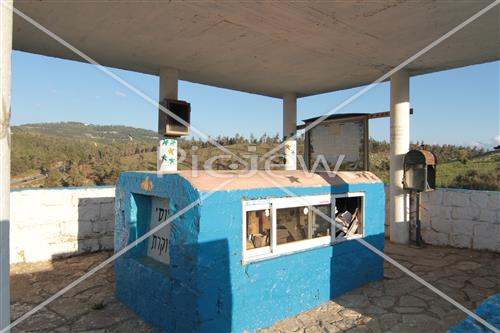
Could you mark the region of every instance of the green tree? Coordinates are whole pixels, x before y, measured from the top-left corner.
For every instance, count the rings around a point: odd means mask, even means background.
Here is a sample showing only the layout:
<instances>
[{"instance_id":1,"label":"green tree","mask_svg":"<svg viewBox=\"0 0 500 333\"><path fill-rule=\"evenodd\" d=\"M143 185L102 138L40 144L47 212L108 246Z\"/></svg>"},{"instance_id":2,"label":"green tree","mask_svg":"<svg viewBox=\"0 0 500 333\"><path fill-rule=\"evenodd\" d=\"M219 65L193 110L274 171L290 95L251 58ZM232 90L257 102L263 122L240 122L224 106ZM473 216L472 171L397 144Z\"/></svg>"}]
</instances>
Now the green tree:
<instances>
[{"instance_id":1,"label":"green tree","mask_svg":"<svg viewBox=\"0 0 500 333\"><path fill-rule=\"evenodd\" d=\"M49 173L48 177L46 181L46 187L59 187L64 186L65 181L64 176L58 169L54 169L49 172Z\"/></svg>"}]
</instances>

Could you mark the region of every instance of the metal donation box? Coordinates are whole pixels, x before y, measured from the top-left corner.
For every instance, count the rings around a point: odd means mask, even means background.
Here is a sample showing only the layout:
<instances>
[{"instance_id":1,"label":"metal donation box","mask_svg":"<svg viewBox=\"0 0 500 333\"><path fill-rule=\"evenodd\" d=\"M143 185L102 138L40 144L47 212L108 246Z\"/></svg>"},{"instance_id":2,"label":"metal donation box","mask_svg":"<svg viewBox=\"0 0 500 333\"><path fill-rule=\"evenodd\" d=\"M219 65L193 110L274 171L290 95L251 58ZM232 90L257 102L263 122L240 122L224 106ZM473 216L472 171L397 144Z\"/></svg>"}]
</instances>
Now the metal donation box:
<instances>
[{"instance_id":1,"label":"metal donation box","mask_svg":"<svg viewBox=\"0 0 500 333\"><path fill-rule=\"evenodd\" d=\"M271 174L261 171L249 174L234 172L180 171L176 173L126 172L121 174L116 189L115 252L131 248L115 262L116 296L146 321L163 332L218 332L251 332L271 325L275 322L315 307L350 290L383 278L383 260L358 241L363 239L382 252L384 247L384 185L378 178L369 172L308 173L299 171L276 171Z\"/></svg>"},{"instance_id":2,"label":"metal donation box","mask_svg":"<svg viewBox=\"0 0 500 333\"><path fill-rule=\"evenodd\" d=\"M435 189L436 177L436 169L437 161L435 155L430 151L418 149L419 150L412 150L407 153L404 158L404 174L403 183L404 189L419 192L431 191Z\"/></svg>"}]
</instances>

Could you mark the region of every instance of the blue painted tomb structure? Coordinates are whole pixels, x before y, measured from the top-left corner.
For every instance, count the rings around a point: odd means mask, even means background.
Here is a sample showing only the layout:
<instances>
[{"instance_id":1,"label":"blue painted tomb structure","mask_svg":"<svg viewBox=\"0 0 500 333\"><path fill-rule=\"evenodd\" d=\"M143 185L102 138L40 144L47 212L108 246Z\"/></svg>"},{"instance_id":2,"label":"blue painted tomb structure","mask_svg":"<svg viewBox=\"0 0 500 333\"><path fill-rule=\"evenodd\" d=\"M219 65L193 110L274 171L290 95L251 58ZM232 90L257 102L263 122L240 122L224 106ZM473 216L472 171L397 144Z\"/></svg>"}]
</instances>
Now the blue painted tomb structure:
<instances>
[{"instance_id":1,"label":"blue painted tomb structure","mask_svg":"<svg viewBox=\"0 0 500 333\"><path fill-rule=\"evenodd\" d=\"M175 173L127 172L121 174L116 189L115 253L128 251L115 261L117 297L146 321L163 332L251 332L324 303L347 291L383 278L383 260L362 244L360 238L382 251L384 244L384 214L385 210L384 185L377 177L368 172L306 173L302 171L275 171L271 174L260 170L249 175L236 172L180 171Z\"/></svg>"}]
</instances>

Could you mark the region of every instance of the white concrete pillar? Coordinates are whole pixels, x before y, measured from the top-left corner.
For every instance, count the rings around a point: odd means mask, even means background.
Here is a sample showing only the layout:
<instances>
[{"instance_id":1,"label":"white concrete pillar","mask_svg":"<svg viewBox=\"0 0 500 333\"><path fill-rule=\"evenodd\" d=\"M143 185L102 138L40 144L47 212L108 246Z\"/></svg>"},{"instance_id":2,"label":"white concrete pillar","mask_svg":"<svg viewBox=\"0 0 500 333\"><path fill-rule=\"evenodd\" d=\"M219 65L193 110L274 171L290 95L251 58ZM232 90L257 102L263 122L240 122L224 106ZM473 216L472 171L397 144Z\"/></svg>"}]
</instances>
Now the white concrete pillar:
<instances>
[{"instance_id":1,"label":"white concrete pillar","mask_svg":"<svg viewBox=\"0 0 500 333\"><path fill-rule=\"evenodd\" d=\"M10 242L9 238L10 226L10 126L11 98L11 64L12 42L12 10L10 9L12 5L12 1L7 0L6 3L9 7L0 4L0 50L1 54L0 71L0 89L1 93L0 118L0 330L10 324L10 289L9 272L10 268L9 259L10 252L9 251Z\"/></svg>"},{"instance_id":2,"label":"white concrete pillar","mask_svg":"<svg viewBox=\"0 0 500 333\"><path fill-rule=\"evenodd\" d=\"M390 111L390 240L397 243L404 244L409 244L409 203L408 196L403 189L402 181L403 179L403 161L404 155L409 151L410 133L410 127L409 78L408 72L402 70L391 76Z\"/></svg>"},{"instance_id":3,"label":"white concrete pillar","mask_svg":"<svg viewBox=\"0 0 500 333\"><path fill-rule=\"evenodd\" d=\"M177 138L166 137L159 139L159 144L157 150L157 167L158 171L177 171L177 161L178 157L177 150ZM159 75L159 99L161 103L165 98L172 99L178 99L178 72L176 69L168 68L161 68Z\"/></svg>"},{"instance_id":4,"label":"white concrete pillar","mask_svg":"<svg viewBox=\"0 0 500 333\"><path fill-rule=\"evenodd\" d=\"M178 71L175 69L164 67L160 69L159 75L160 79L159 86L159 96L161 102L164 98L173 99L178 99Z\"/></svg>"},{"instance_id":5,"label":"white concrete pillar","mask_svg":"<svg viewBox=\"0 0 500 333\"><path fill-rule=\"evenodd\" d=\"M295 136L296 132L297 116L297 98L295 93L286 93L283 97L283 136L284 144L285 166L285 170L296 170L297 158L297 143Z\"/></svg>"}]
</instances>

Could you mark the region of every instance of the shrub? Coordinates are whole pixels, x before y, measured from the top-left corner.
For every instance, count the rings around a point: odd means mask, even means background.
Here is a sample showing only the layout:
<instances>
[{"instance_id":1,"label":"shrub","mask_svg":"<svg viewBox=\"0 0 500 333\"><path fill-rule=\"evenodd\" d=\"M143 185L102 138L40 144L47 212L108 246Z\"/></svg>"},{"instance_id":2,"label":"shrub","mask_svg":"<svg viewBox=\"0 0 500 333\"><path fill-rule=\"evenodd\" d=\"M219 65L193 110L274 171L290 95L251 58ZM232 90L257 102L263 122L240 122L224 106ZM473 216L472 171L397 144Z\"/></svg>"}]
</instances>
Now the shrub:
<instances>
[{"instance_id":1,"label":"shrub","mask_svg":"<svg viewBox=\"0 0 500 333\"><path fill-rule=\"evenodd\" d=\"M454 188L459 188L479 190L500 190L500 167L497 167L494 173L480 173L475 170L468 170L465 174L456 176L449 186L449 187Z\"/></svg>"}]
</instances>

